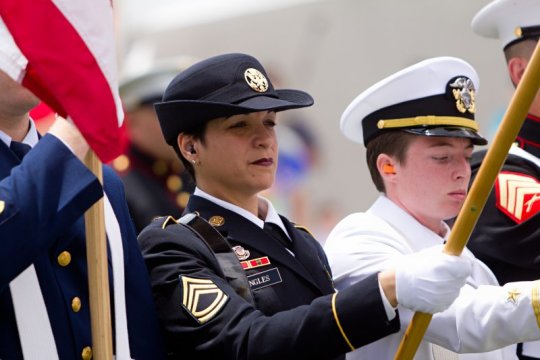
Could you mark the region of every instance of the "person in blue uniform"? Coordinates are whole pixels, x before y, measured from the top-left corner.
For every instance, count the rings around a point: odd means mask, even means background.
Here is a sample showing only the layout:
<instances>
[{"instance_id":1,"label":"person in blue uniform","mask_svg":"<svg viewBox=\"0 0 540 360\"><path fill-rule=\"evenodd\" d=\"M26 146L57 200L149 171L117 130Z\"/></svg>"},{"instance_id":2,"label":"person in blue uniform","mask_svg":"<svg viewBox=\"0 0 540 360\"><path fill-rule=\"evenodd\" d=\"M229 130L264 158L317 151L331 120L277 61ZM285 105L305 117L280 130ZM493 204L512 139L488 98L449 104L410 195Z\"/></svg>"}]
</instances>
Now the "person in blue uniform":
<instances>
[{"instance_id":1,"label":"person in blue uniform","mask_svg":"<svg viewBox=\"0 0 540 360\"><path fill-rule=\"evenodd\" d=\"M307 230L278 214L271 203L258 194L272 186L277 168L278 146L275 129L278 111L312 106L313 100L309 94L297 90L275 89L259 61L252 56L234 53L215 56L199 62L177 75L168 86L161 102L155 106L165 139L176 151L187 169L194 176L196 188L187 205L186 214L179 220L169 217L158 218L140 233L139 241L150 275L154 297L163 329L169 358L272 359L323 359L342 358L346 352L399 330L399 315L393 310L398 302L403 306L432 313L446 309L457 295L456 288L462 285L471 268L470 259L445 255L439 248L415 255L409 264L426 264L422 267L405 265L371 274L362 282L336 293L326 257L320 245ZM207 227L195 227L195 219L201 218Z\"/></svg>"},{"instance_id":2,"label":"person in blue uniform","mask_svg":"<svg viewBox=\"0 0 540 360\"><path fill-rule=\"evenodd\" d=\"M92 359L92 346L87 271L84 212L106 193L105 209L107 234L111 251L119 256L109 260L109 281L111 288L111 316L114 329L113 342L117 359L158 359L164 356L158 321L151 295L148 277L128 212L121 182L110 168L103 167L104 187L81 161L88 150L88 145L75 127L66 120L59 119L53 124L48 133L41 137L28 113L39 101L32 93L15 81L24 70L27 62L14 43L4 24L0 22L0 134L0 359Z\"/></svg>"},{"instance_id":3,"label":"person in blue uniform","mask_svg":"<svg viewBox=\"0 0 540 360\"><path fill-rule=\"evenodd\" d=\"M125 80L120 87L120 94L126 113L126 121L129 143L126 152L114 160L112 164L113 168L120 176L124 184L128 206L137 232L138 233L157 216L170 215L176 217L180 217L194 188L193 182L172 148L164 141L153 104L161 100L166 87L172 79L181 69L186 67L192 60L185 58L162 64L158 64L150 70Z\"/></svg>"},{"instance_id":4,"label":"person in blue uniform","mask_svg":"<svg viewBox=\"0 0 540 360\"><path fill-rule=\"evenodd\" d=\"M470 250L491 269L501 284L517 281L540 279L540 258L538 249L540 245L540 91L535 97L517 137L497 178L468 243ZM540 2L535 0L498 0L489 3L476 14L472 21L472 27L475 33L485 37L499 39L507 64L507 74L515 87L519 83L529 62L540 36ZM540 359L540 341L518 345L518 355L520 359ZM481 151L473 154L472 162L473 178L478 171L486 151Z\"/></svg>"}]
</instances>

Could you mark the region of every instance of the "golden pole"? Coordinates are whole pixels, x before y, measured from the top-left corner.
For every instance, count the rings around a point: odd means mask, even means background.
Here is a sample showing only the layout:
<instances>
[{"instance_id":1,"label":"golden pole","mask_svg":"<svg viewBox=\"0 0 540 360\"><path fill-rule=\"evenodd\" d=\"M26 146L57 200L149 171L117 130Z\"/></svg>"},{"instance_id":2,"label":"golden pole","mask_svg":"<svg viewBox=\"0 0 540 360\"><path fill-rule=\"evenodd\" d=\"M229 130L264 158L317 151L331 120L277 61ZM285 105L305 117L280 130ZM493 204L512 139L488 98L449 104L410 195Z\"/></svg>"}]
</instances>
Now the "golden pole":
<instances>
[{"instance_id":1,"label":"golden pole","mask_svg":"<svg viewBox=\"0 0 540 360\"><path fill-rule=\"evenodd\" d=\"M91 353L93 358L97 360L108 360L112 359L113 350L112 343L112 331L111 320L107 252L107 245L105 233L104 212L104 200L102 198L89 209L85 212L86 241L90 305L92 340L92 348ZM90 149L85 159L86 165L103 184L102 164L93 151Z\"/></svg>"},{"instance_id":2,"label":"golden pole","mask_svg":"<svg viewBox=\"0 0 540 360\"><path fill-rule=\"evenodd\" d=\"M493 141L487 152L462 208L459 213L449 238L444 247L444 252L456 256L460 255L468 240L485 204L498 173L502 167L511 146L518 134L534 98L540 87L540 41L536 47L534 52L522 78L518 85ZM404 335L393 360L412 360L432 318L431 314L416 312L413 317Z\"/></svg>"}]
</instances>

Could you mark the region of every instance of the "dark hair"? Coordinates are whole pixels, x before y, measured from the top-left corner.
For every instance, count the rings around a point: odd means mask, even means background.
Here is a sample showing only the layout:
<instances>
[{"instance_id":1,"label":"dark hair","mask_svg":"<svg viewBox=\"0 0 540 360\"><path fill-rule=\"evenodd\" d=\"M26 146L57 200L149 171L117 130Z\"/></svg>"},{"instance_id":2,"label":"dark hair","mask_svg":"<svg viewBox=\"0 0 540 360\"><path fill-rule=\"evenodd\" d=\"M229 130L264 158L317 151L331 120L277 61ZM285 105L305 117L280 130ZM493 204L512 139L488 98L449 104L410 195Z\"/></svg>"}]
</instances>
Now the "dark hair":
<instances>
[{"instance_id":1,"label":"dark hair","mask_svg":"<svg viewBox=\"0 0 540 360\"><path fill-rule=\"evenodd\" d=\"M205 138L206 126L209 121L205 121L200 123L200 125L194 127L188 130L184 131L184 134L191 135L195 139L199 139L204 146L205 142ZM181 161L185 168L191 176L196 185L196 179L193 164L184 157L181 152L179 148L178 141L176 141L172 146L177 155Z\"/></svg>"},{"instance_id":2,"label":"dark hair","mask_svg":"<svg viewBox=\"0 0 540 360\"><path fill-rule=\"evenodd\" d=\"M411 134L400 130L393 130L381 134L370 141L366 148L366 160L373 182L379 192L386 192L385 187L381 176L377 168L377 159L380 154L386 154L395 158L398 162L403 164L405 163L406 153L413 138L420 135Z\"/></svg>"},{"instance_id":3,"label":"dark hair","mask_svg":"<svg viewBox=\"0 0 540 360\"><path fill-rule=\"evenodd\" d=\"M537 43L538 43L539 39L526 39L511 45L504 49L505 58L507 62L511 59L515 57L524 57L530 59Z\"/></svg>"}]
</instances>

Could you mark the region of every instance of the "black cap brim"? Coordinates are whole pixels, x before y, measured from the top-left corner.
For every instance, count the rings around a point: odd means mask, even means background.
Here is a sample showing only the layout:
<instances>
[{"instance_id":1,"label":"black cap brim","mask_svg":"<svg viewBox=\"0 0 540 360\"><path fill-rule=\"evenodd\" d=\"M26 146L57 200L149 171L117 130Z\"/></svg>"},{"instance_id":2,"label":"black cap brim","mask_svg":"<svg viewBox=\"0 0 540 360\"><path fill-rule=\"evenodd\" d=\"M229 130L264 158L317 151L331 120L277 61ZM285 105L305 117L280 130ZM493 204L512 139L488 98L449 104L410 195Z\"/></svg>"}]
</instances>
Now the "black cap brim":
<instances>
[{"instance_id":1,"label":"black cap brim","mask_svg":"<svg viewBox=\"0 0 540 360\"><path fill-rule=\"evenodd\" d=\"M413 134L425 136L446 137L466 138L471 139L474 145L485 145L489 142L477 133L477 132L471 129L462 127L453 127L451 126L443 127L437 126L439 127L429 127L407 128L402 130Z\"/></svg>"},{"instance_id":2,"label":"black cap brim","mask_svg":"<svg viewBox=\"0 0 540 360\"><path fill-rule=\"evenodd\" d=\"M314 101L310 95L302 91L296 90L282 89L275 91L278 97L273 97L261 95L257 95L241 102L237 104L204 101L198 100L181 100L156 103L155 107L165 139L171 145L175 144L178 134L199 126L205 122L213 119L235 115L261 111L274 111L278 112L290 109L307 107L313 105Z\"/></svg>"}]
</instances>

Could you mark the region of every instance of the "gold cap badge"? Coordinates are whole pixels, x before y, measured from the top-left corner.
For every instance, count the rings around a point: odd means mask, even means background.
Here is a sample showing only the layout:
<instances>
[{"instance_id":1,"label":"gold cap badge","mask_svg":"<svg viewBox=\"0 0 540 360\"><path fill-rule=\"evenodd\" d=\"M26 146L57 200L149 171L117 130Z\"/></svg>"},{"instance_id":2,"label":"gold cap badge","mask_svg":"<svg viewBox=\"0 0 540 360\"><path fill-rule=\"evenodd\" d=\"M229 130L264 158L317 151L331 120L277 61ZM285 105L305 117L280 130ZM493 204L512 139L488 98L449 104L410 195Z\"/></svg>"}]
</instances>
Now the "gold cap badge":
<instances>
[{"instance_id":1,"label":"gold cap badge","mask_svg":"<svg viewBox=\"0 0 540 360\"><path fill-rule=\"evenodd\" d=\"M464 77L457 77L454 82L448 85L452 88L452 93L456 102L456 106L459 112L464 113L467 111L472 114L474 114L476 109L475 106L475 89L473 81L471 79Z\"/></svg>"},{"instance_id":2,"label":"gold cap badge","mask_svg":"<svg viewBox=\"0 0 540 360\"><path fill-rule=\"evenodd\" d=\"M249 68L244 72L244 76L247 83L252 89L258 92L266 92L268 88L268 81L264 75L260 71L253 68Z\"/></svg>"}]
</instances>

